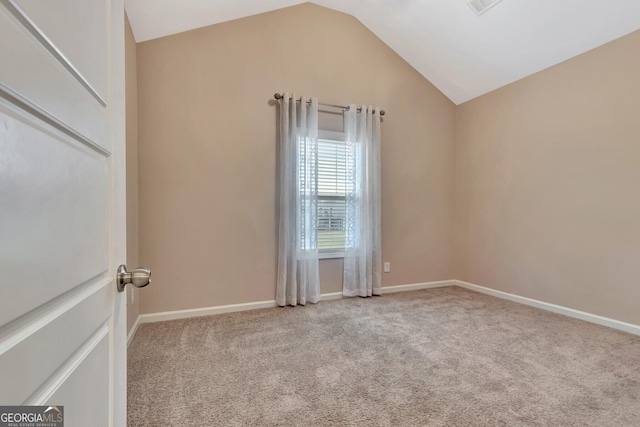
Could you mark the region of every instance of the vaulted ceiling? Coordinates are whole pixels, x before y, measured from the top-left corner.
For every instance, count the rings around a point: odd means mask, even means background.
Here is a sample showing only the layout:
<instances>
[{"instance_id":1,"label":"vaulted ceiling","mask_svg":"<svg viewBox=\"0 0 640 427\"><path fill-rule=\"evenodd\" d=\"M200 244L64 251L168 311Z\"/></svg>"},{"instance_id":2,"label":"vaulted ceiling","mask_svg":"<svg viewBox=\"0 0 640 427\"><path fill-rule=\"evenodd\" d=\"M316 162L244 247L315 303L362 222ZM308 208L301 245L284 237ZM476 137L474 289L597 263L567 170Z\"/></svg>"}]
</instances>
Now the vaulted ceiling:
<instances>
[{"instance_id":1,"label":"vaulted ceiling","mask_svg":"<svg viewBox=\"0 0 640 427\"><path fill-rule=\"evenodd\" d=\"M312 3L352 15L366 26L454 102L459 104L563 61L634 31L640 29L640 0L504 0L479 17L467 4L468 0L316 0ZM137 43L148 40L298 4L305 1L283 0L126 0L126 8Z\"/></svg>"}]
</instances>

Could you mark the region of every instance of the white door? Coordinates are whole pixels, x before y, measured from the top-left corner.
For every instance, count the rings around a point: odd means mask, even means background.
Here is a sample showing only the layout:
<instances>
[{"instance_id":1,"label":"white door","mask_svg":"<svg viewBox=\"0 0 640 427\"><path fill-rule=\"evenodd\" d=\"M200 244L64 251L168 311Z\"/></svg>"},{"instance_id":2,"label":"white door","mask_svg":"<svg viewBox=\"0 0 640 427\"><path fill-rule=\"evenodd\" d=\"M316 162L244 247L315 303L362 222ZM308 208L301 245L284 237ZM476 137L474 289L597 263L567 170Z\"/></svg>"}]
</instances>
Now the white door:
<instances>
[{"instance_id":1,"label":"white door","mask_svg":"<svg viewBox=\"0 0 640 427\"><path fill-rule=\"evenodd\" d=\"M64 405L65 427L108 426L126 426L126 312L125 293L117 293L114 279L117 268L125 259L124 8L121 0L0 0L0 405Z\"/></svg>"}]
</instances>

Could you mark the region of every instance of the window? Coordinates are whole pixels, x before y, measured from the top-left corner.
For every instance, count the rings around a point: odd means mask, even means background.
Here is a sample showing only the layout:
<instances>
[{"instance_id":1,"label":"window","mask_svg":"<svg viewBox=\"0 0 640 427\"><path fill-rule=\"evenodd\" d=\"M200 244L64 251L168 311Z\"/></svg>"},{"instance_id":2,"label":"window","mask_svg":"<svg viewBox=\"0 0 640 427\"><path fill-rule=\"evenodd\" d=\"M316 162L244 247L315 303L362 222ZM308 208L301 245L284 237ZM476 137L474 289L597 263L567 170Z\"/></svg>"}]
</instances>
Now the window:
<instances>
[{"instance_id":1,"label":"window","mask_svg":"<svg viewBox=\"0 0 640 427\"><path fill-rule=\"evenodd\" d=\"M320 258L332 258L344 256L345 240L345 220L346 208L345 204L346 188L346 155L345 134L339 132L319 131L318 137L318 228L317 233Z\"/></svg>"}]
</instances>

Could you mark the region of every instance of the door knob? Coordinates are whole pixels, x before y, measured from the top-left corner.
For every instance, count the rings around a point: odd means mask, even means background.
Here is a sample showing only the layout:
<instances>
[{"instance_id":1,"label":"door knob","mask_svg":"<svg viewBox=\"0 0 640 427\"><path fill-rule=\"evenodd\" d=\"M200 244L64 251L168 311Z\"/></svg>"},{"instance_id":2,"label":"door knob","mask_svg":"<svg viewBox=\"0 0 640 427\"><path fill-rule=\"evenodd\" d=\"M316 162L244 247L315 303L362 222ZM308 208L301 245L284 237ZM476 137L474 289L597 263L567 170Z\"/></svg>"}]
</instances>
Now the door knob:
<instances>
[{"instance_id":1,"label":"door knob","mask_svg":"<svg viewBox=\"0 0 640 427\"><path fill-rule=\"evenodd\" d=\"M130 272L127 271L125 264L119 266L117 271L116 280L117 288L119 292L123 292L127 284L131 284L136 287L139 288L147 286L151 281L151 273L150 269L146 268L137 268Z\"/></svg>"}]
</instances>

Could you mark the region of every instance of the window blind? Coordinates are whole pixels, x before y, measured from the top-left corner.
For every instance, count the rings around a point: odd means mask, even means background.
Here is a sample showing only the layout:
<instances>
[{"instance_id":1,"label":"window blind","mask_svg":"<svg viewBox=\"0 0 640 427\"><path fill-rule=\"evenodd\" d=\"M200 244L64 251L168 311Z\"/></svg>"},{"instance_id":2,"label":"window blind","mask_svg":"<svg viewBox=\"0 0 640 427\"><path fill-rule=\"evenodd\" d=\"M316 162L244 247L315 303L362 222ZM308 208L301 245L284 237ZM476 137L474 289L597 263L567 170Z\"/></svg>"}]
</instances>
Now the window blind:
<instances>
[{"instance_id":1,"label":"window blind","mask_svg":"<svg viewBox=\"0 0 640 427\"><path fill-rule=\"evenodd\" d=\"M323 252L339 252L344 250L345 244L345 219L346 161L346 148L345 141L325 138L320 138L318 143L318 249Z\"/></svg>"}]
</instances>

